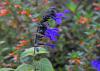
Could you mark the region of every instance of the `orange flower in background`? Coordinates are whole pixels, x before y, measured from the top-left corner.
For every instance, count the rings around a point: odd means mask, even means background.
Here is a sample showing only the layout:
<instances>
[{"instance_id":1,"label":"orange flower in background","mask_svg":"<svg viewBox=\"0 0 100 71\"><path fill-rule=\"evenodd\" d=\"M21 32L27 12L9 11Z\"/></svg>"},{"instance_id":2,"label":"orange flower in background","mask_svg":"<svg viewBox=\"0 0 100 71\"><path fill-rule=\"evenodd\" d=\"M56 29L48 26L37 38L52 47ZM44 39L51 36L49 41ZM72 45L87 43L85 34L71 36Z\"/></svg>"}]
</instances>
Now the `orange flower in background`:
<instances>
[{"instance_id":1,"label":"orange flower in background","mask_svg":"<svg viewBox=\"0 0 100 71\"><path fill-rule=\"evenodd\" d=\"M46 5L48 2L48 0L43 0L43 1Z\"/></svg>"},{"instance_id":2,"label":"orange flower in background","mask_svg":"<svg viewBox=\"0 0 100 71\"><path fill-rule=\"evenodd\" d=\"M29 17L30 16L30 12L27 10L21 10L23 11L19 11L16 13L23 15L25 15Z\"/></svg>"},{"instance_id":3,"label":"orange flower in background","mask_svg":"<svg viewBox=\"0 0 100 71\"><path fill-rule=\"evenodd\" d=\"M20 44L16 46L15 49L16 50L22 49L20 48L24 46L24 44Z\"/></svg>"},{"instance_id":4,"label":"orange flower in background","mask_svg":"<svg viewBox=\"0 0 100 71\"><path fill-rule=\"evenodd\" d=\"M15 54L16 53L12 52L11 51L10 56L14 56Z\"/></svg>"},{"instance_id":5,"label":"orange flower in background","mask_svg":"<svg viewBox=\"0 0 100 71\"><path fill-rule=\"evenodd\" d=\"M16 46L15 50L17 50L21 49L21 46Z\"/></svg>"},{"instance_id":6,"label":"orange flower in background","mask_svg":"<svg viewBox=\"0 0 100 71\"><path fill-rule=\"evenodd\" d=\"M5 16L10 13L9 12L7 9L1 9L0 12L0 16Z\"/></svg>"},{"instance_id":7,"label":"orange flower in background","mask_svg":"<svg viewBox=\"0 0 100 71\"><path fill-rule=\"evenodd\" d=\"M20 50L22 46L23 48L24 44L20 44L16 46L15 49L16 50Z\"/></svg>"},{"instance_id":8,"label":"orange flower in background","mask_svg":"<svg viewBox=\"0 0 100 71\"><path fill-rule=\"evenodd\" d=\"M79 63L81 62L79 58L77 58L76 60L75 58L75 63L77 64L81 64Z\"/></svg>"},{"instance_id":9,"label":"orange flower in background","mask_svg":"<svg viewBox=\"0 0 100 71\"><path fill-rule=\"evenodd\" d=\"M28 41L26 40L21 40L20 43L24 45L24 46L28 44Z\"/></svg>"},{"instance_id":10,"label":"orange flower in background","mask_svg":"<svg viewBox=\"0 0 100 71\"><path fill-rule=\"evenodd\" d=\"M78 19L78 23L83 24L84 24L90 21L88 18L81 16L79 20Z\"/></svg>"},{"instance_id":11,"label":"orange flower in background","mask_svg":"<svg viewBox=\"0 0 100 71\"><path fill-rule=\"evenodd\" d=\"M84 41L81 40L79 43L82 47L84 45Z\"/></svg>"},{"instance_id":12,"label":"orange flower in background","mask_svg":"<svg viewBox=\"0 0 100 71\"><path fill-rule=\"evenodd\" d=\"M15 4L14 7L17 8L21 8L21 5L17 4Z\"/></svg>"},{"instance_id":13,"label":"orange flower in background","mask_svg":"<svg viewBox=\"0 0 100 71\"><path fill-rule=\"evenodd\" d=\"M21 40L20 43L21 44L18 44L15 48L15 50L20 50L22 48L20 47L27 46L29 41L25 40Z\"/></svg>"},{"instance_id":14,"label":"orange flower in background","mask_svg":"<svg viewBox=\"0 0 100 71\"><path fill-rule=\"evenodd\" d=\"M32 18L32 22L39 22L40 21L39 18Z\"/></svg>"},{"instance_id":15,"label":"orange flower in background","mask_svg":"<svg viewBox=\"0 0 100 71\"><path fill-rule=\"evenodd\" d=\"M80 1L76 0L71 0L75 3L78 3Z\"/></svg>"},{"instance_id":16,"label":"orange flower in background","mask_svg":"<svg viewBox=\"0 0 100 71\"><path fill-rule=\"evenodd\" d=\"M28 41L25 40L21 40L20 43L24 43Z\"/></svg>"},{"instance_id":17,"label":"orange flower in background","mask_svg":"<svg viewBox=\"0 0 100 71\"><path fill-rule=\"evenodd\" d=\"M27 13L27 11L23 10L21 12L22 15L26 15Z\"/></svg>"},{"instance_id":18,"label":"orange flower in background","mask_svg":"<svg viewBox=\"0 0 100 71\"><path fill-rule=\"evenodd\" d=\"M77 64L80 64L81 60L80 62L80 58L79 58L72 59L73 62Z\"/></svg>"},{"instance_id":19,"label":"orange flower in background","mask_svg":"<svg viewBox=\"0 0 100 71\"><path fill-rule=\"evenodd\" d=\"M10 2L7 0L2 4L6 5L10 5Z\"/></svg>"}]
</instances>

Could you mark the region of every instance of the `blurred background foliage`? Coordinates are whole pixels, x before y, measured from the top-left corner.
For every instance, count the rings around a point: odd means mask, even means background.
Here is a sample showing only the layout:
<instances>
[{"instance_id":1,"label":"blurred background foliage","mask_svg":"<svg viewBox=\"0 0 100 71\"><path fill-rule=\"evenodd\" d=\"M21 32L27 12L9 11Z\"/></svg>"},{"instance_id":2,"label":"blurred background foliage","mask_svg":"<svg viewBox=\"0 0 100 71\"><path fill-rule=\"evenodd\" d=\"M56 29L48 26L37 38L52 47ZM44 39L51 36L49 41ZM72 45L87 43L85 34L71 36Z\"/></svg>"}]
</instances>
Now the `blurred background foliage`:
<instances>
[{"instance_id":1,"label":"blurred background foliage","mask_svg":"<svg viewBox=\"0 0 100 71\"><path fill-rule=\"evenodd\" d=\"M100 9L100 1L98 0L48 0L10 0L8 1L12 3L9 5L5 7L10 10L11 14L9 14L6 16L0 17L0 67L10 67L14 68L18 67L21 63L21 62L13 60L13 57L10 57L11 52L15 51L13 52L16 54L22 54L23 57L26 54L30 56L30 58L23 58L21 61L29 64L31 60L31 56L29 55L33 55L32 50L30 47L34 44L33 41L35 31L37 26L36 23L32 22L29 16L31 16L29 14L31 13L33 18L38 18L40 21L45 13L50 7L56 7L59 11L63 11L65 9L69 9L71 12L68 14L66 14L67 18L68 19L64 19L62 24L58 27L60 31L60 37L56 38L59 40L55 43L56 47L54 48L47 48L49 51L49 55L48 52L44 49L40 49L41 51L37 53L36 58L38 58L38 56L41 56L40 58L42 58L47 57L51 62L55 70L56 71L95 71L91 66L90 64L91 60L99 58L100 60L100 10L96 10L95 7L99 6ZM15 50L15 46L18 45L20 40L26 40L28 41L28 45L21 48L20 50L16 51ZM26 11L27 13L27 15L22 15L17 12L22 10L18 9L17 9L12 5L17 4L21 5L21 9ZM56 23L52 20L47 21L52 24L49 25L53 27L56 26L52 23ZM24 52L25 49L30 49L30 51ZM0 2L0 4L1 4L7 0L3 0L3 2ZM41 55L41 53L48 53L46 54L48 55L43 54ZM44 39L42 39L42 41L47 41ZM22 53L23 51L23 55Z\"/></svg>"}]
</instances>

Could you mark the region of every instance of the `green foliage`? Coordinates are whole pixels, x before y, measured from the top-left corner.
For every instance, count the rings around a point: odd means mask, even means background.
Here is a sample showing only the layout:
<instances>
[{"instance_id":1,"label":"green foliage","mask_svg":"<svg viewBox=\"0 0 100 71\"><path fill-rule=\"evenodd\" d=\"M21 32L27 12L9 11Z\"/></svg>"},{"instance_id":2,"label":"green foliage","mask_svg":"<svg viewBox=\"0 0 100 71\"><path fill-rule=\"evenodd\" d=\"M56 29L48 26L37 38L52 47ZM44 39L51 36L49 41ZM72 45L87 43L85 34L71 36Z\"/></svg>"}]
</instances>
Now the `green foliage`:
<instances>
[{"instance_id":1,"label":"green foliage","mask_svg":"<svg viewBox=\"0 0 100 71\"><path fill-rule=\"evenodd\" d=\"M11 63L15 64L16 65L14 68L18 67L17 68L15 71L39 71L54 71L54 68L56 71L72 71L70 70L67 69L71 68L72 70L73 71L75 71L77 67L74 62L72 65L71 62L69 60L73 59L73 60L78 58L80 59L80 63L78 67L79 71L93 71L93 70L90 65L90 61L93 59L95 59L100 56L100 32L100 12L95 10L92 3L87 5L87 1L87 0L80 0L80 2L76 3L72 1L77 1L75 0L50 0L48 5L47 3L47 5L42 2L43 0L8 0L12 3L9 5L7 5L6 4L5 9L12 11L12 13L2 17L0 15L0 64L1 62L0 67L4 67L5 68L1 68L0 71L14 71L14 69L10 68L6 68L5 69L6 65L2 65L2 62L9 65ZM50 27L55 27L59 28L60 33L60 37L59 37L57 42L49 42L51 45L51 43L56 44L56 48L52 49L50 48L46 48L42 46L40 47L31 47L35 44L33 43L34 35L38 33L36 33L36 27L38 26L38 22L32 22L33 17L34 18L38 18L40 22L42 16L46 15L45 14L45 10L46 11L52 6L56 6L58 12L60 12L65 13L63 12L65 9L69 9L71 12L72 13L65 14L67 18L64 18L63 22L60 26L56 26L56 24L54 20L50 19L49 18L48 23L50 23ZM19 40L28 40L28 45L24 47L24 45L21 49L15 50L16 46L20 44ZM23 10L27 12L29 14L22 15L17 12L23 11ZM11 57L12 58L6 58L9 57L10 52L14 52L16 54ZM14 6L15 4L18 4L22 7L20 8L15 8ZM47 56L50 52L49 60L43 57L43 55ZM19 56L18 55L19 58L17 63L16 58L15 56L18 54ZM46 41L44 38L40 40L42 41ZM3 2L6 1L7 0L2 0ZM0 10L2 9L0 5ZM22 64L22 63L26 63L27 64ZM93 0L89 0L88 1L92 1ZM2 2L0 2L0 4L1 5ZM100 3L98 3L96 4L100 4ZM30 13L31 15L31 16L29 15ZM63 6L62 4L63 1ZM21 64L23 65L18 65ZM52 67L54 66L55 68ZM1 15L1 11L0 13Z\"/></svg>"},{"instance_id":2,"label":"green foliage","mask_svg":"<svg viewBox=\"0 0 100 71\"><path fill-rule=\"evenodd\" d=\"M75 58L79 58L82 57L83 53L84 52L73 52L68 54L68 58L73 58L71 59Z\"/></svg>"},{"instance_id":3,"label":"green foliage","mask_svg":"<svg viewBox=\"0 0 100 71\"><path fill-rule=\"evenodd\" d=\"M21 70L26 71L54 71L53 67L50 61L46 58L43 58L39 60L33 60L33 64L32 65L30 64L23 64L17 67L17 69L13 70L15 69L9 68L1 68L0 71L23 71Z\"/></svg>"},{"instance_id":4,"label":"green foliage","mask_svg":"<svg viewBox=\"0 0 100 71\"><path fill-rule=\"evenodd\" d=\"M32 48L26 49L23 53L22 51L21 57L25 57L30 55L33 56L37 55L38 54L45 54L46 53L47 54L48 52L45 48L39 47L34 48L36 47L30 47Z\"/></svg>"},{"instance_id":5,"label":"green foliage","mask_svg":"<svg viewBox=\"0 0 100 71\"><path fill-rule=\"evenodd\" d=\"M53 67L50 61L46 58L43 58L39 60L33 60L33 61L32 65L27 64L23 64L18 67L15 71L23 71L21 70L26 71L54 71Z\"/></svg>"},{"instance_id":6,"label":"green foliage","mask_svg":"<svg viewBox=\"0 0 100 71\"><path fill-rule=\"evenodd\" d=\"M45 59L41 59L40 62L41 67L41 71L54 71L53 67L51 63L48 59L44 58Z\"/></svg>"},{"instance_id":7,"label":"green foliage","mask_svg":"<svg viewBox=\"0 0 100 71\"><path fill-rule=\"evenodd\" d=\"M10 68L0 68L0 71L14 71L14 69Z\"/></svg>"},{"instance_id":8,"label":"green foliage","mask_svg":"<svg viewBox=\"0 0 100 71\"><path fill-rule=\"evenodd\" d=\"M35 71L33 66L31 65L25 64L20 65L17 69L14 70L17 71L23 71L21 70L26 71Z\"/></svg>"},{"instance_id":9,"label":"green foliage","mask_svg":"<svg viewBox=\"0 0 100 71\"><path fill-rule=\"evenodd\" d=\"M36 71L38 71L38 70L41 71L54 71L54 69L50 61L46 58L41 58L43 59L37 60L39 61L33 60L33 64L34 66L37 70Z\"/></svg>"},{"instance_id":10,"label":"green foliage","mask_svg":"<svg viewBox=\"0 0 100 71\"><path fill-rule=\"evenodd\" d=\"M71 2L70 2L66 4L66 7L72 11L74 13L76 11L77 5L75 3Z\"/></svg>"}]
</instances>

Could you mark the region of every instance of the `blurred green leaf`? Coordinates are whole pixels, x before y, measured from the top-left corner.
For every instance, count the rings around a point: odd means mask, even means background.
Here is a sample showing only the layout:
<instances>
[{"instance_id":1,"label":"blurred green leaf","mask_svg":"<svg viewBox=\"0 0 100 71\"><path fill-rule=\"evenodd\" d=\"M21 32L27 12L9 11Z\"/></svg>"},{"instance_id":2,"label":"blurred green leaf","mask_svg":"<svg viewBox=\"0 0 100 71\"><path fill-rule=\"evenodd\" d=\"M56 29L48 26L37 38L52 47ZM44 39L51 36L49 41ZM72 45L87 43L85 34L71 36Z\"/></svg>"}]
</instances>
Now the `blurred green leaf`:
<instances>
[{"instance_id":1,"label":"blurred green leaf","mask_svg":"<svg viewBox=\"0 0 100 71\"><path fill-rule=\"evenodd\" d=\"M54 20L50 19L49 18L48 22L50 26L51 27L55 27L56 25Z\"/></svg>"},{"instance_id":2,"label":"blurred green leaf","mask_svg":"<svg viewBox=\"0 0 100 71\"><path fill-rule=\"evenodd\" d=\"M27 64L23 64L21 65L16 69L14 70L17 71L34 71L34 67L31 65Z\"/></svg>"},{"instance_id":3,"label":"blurred green leaf","mask_svg":"<svg viewBox=\"0 0 100 71\"><path fill-rule=\"evenodd\" d=\"M75 3L71 2L70 2L66 4L67 8L69 9L74 13L77 7L77 5Z\"/></svg>"},{"instance_id":4,"label":"blurred green leaf","mask_svg":"<svg viewBox=\"0 0 100 71\"><path fill-rule=\"evenodd\" d=\"M0 71L14 71L14 69L10 68L0 68Z\"/></svg>"},{"instance_id":5,"label":"blurred green leaf","mask_svg":"<svg viewBox=\"0 0 100 71\"><path fill-rule=\"evenodd\" d=\"M92 18L92 17L94 13L91 11L87 13L86 16L88 18Z\"/></svg>"},{"instance_id":6,"label":"blurred green leaf","mask_svg":"<svg viewBox=\"0 0 100 71\"><path fill-rule=\"evenodd\" d=\"M79 51L75 52L69 53L67 57L70 58L80 58L83 54L83 52L77 52Z\"/></svg>"},{"instance_id":7,"label":"blurred green leaf","mask_svg":"<svg viewBox=\"0 0 100 71\"><path fill-rule=\"evenodd\" d=\"M35 47L37 48L33 47L28 49L26 49L23 53L22 51L21 57L29 56L29 55L33 56L39 54L41 54L48 53L48 52L45 48L41 47Z\"/></svg>"},{"instance_id":8,"label":"blurred green leaf","mask_svg":"<svg viewBox=\"0 0 100 71\"><path fill-rule=\"evenodd\" d=\"M91 29L87 30L86 32L83 32L87 35L90 35L95 33L97 31L93 29Z\"/></svg>"},{"instance_id":9,"label":"blurred green leaf","mask_svg":"<svg viewBox=\"0 0 100 71\"><path fill-rule=\"evenodd\" d=\"M54 71L53 67L50 61L46 58L43 58L38 61L33 61L34 64L33 64L37 69L37 71L39 70L40 71Z\"/></svg>"},{"instance_id":10,"label":"blurred green leaf","mask_svg":"<svg viewBox=\"0 0 100 71\"><path fill-rule=\"evenodd\" d=\"M5 43L5 41L0 41L0 45Z\"/></svg>"}]
</instances>

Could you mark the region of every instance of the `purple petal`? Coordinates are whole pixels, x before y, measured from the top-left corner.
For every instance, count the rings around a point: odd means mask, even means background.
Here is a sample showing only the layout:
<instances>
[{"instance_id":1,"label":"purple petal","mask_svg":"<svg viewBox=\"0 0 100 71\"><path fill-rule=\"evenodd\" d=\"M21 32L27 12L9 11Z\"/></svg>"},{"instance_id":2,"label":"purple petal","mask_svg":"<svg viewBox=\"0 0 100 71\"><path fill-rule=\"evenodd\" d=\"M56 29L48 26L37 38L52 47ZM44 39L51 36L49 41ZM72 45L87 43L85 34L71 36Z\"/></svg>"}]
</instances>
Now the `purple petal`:
<instances>
[{"instance_id":1,"label":"purple petal","mask_svg":"<svg viewBox=\"0 0 100 71\"><path fill-rule=\"evenodd\" d=\"M65 14L70 13L70 10L66 9L64 11Z\"/></svg>"},{"instance_id":2,"label":"purple petal","mask_svg":"<svg viewBox=\"0 0 100 71\"><path fill-rule=\"evenodd\" d=\"M54 41L58 40L56 38L56 36L59 36L58 31L58 29L57 28L49 29L51 28L47 29L45 33L45 37L49 38L50 40Z\"/></svg>"},{"instance_id":3,"label":"purple petal","mask_svg":"<svg viewBox=\"0 0 100 71\"><path fill-rule=\"evenodd\" d=\"M95 69L97 69L99 71L100 69L100 61L98 60L92 60L91 62L91 66Z\"/></svg>"},{"instance_id":4,"label":"purple petal","mask_svg":"<svg viewBox=\"0 0 100 71\"><path fill-rule=\"evenodd\" d=\"M63 13L56 13L56 17L59 18L65 17L65 14Z\"/></svg>"},{"instance_id":5,"label":"purple petal","mask_svg":"<svg viewBox=\"0 0 100 71\"><path fill-rule=\"evenodd\" d=\"M59 25L62 23L62 19L60 18L55 18L56 23Z\"/></svg>"}]
</instances>

